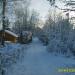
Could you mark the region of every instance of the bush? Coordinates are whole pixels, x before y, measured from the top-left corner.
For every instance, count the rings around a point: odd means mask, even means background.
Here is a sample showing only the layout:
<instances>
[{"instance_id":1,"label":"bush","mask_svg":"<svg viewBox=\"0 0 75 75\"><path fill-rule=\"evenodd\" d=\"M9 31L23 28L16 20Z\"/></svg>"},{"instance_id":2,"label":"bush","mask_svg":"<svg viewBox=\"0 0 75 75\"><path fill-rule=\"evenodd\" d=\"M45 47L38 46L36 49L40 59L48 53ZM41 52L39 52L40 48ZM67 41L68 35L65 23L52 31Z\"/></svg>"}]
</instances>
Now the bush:
<instances>
[{"instance_id":1,"label":"bush","mask_svg":"<svg viewBox=\"0 0 75 75\"><path fill-rule=\"evenodd\" d=\"M60 40L58 39L54 39L50 41L48 46L47 47L48 52L59 54L62 54L66 56L70 56L71 54L70 55L71 52L67 45L68 44L66 44Z\"/></svg>"},{"instance_id":2,"label":"bush","mask_svg":"<svg viewBox=\"0 0 75 75\"><path fill-rule=\"evenodd\" d=\"M22 60L25 54L25 53L27 46L25 45L17 44L9 43L11 44L6 44L6 46L2 48L0 48L1 53L0 56L0 69L6 68L4 69L6 69L10 66L16 63L18 62L16 61ZM1 66L2 66L2 67L1 68Z\"/></svg>"},{"instance_id":3,"label":"bush","mask_svg":"<svg viewBox=\"0 0 75 75\"><path fill-rule=\"evenodd\" d=\"M18 42L20 42L22 44L26 44L31 42L32 40L32 32L27 31L23 31L20 36L18 40Z\"/></svg>"},{"instance_id":4,"label":"bush","mask_svg":"<svg viewBox=\"0 0 75 75\"><path fill-rule=\"evenodd\" d=\"M44 34L40 36L39 39L44 45L48 45L49 41L48 36Z\"/></svg>"}]
</instances>

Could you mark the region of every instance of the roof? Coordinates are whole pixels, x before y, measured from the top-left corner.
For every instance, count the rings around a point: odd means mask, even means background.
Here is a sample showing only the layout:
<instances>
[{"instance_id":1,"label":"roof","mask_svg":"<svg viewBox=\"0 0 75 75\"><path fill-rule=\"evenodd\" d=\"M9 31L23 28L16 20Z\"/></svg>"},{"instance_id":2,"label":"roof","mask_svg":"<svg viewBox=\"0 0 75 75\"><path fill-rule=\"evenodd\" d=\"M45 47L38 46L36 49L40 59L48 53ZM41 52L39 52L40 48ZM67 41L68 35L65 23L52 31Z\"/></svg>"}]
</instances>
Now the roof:
<instances>
[{"instance_id":1,"label":"roof","mask_svg":"<svg viewBox=\"0 0 75 75\"><path fill-rule=\"evenodd\" d=\"M8 30L5 30L5 32L15 37L18 37L18 35Z\"/></svg>"}]
</instances>

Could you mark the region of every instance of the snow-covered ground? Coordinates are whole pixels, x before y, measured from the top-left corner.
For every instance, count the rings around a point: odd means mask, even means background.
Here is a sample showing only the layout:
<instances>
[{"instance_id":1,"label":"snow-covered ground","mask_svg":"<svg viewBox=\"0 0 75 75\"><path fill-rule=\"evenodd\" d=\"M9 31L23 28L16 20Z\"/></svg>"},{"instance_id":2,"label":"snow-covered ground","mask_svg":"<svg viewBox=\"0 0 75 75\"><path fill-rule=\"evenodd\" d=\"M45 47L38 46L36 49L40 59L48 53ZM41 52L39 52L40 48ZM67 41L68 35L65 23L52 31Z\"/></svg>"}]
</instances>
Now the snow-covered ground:
<instances>
[{"instance_id":1,"label":"snow-covered ground","mask_svg":"<svg viewBox=\"0 0 75 75\"><path fill-rule=\"evenodd\" d=\"M16 43L6 42L4 47L0 47L0 68L2 64L4 66L1 68L5 68L5 69L14 64L15 63L16 63L21 60L22 60L22 59L24 55L22 54L26 53L26 48L27 50L28 45L24 44L25 45L22 45L18 43ZM2 63L1 64L1 62L2 62Z\"/></svg>"},{"instance_id":2,"label":"snow-covered ground","mask_svg":"<svg viewBox=\"0 0 75 75\"><path fill-rule=\"evenodd\" d=\"M58 69L66 67L65 68L71 67L75 67L75 60L71 58L67 58L60 56L55 56L51 54L46 51L46 46L43 46L37 38L35 38L31 44L29 44L25 54L24 53L24 57L23 60L18 62L10 67L9 68L6 73L6 75L75 75L75 73L70 73L58 72Z\"/></svg>"}]
</instances>

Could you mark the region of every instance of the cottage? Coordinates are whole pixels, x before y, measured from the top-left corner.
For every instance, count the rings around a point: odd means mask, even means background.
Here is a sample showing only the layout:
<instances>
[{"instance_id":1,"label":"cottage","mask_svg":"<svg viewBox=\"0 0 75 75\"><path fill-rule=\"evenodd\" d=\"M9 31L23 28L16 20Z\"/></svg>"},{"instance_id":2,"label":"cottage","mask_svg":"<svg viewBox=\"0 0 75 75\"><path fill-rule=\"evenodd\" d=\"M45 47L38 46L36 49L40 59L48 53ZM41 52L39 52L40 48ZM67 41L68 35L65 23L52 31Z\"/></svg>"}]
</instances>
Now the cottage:
<instances>
[{"instance_id":1,"label":"cottage","mask_svg":"<svg viewBox=\"0 0 75 75\"><path fill-rule=\"evenodd\" d=\"M14 33L8 30L5 30L5 35L4 40L6 41L10 41L14 43L17 42L18 37L19 36ZM0 32L0 38L2 38L2 29Z\"/></svg>"}]
</instances>

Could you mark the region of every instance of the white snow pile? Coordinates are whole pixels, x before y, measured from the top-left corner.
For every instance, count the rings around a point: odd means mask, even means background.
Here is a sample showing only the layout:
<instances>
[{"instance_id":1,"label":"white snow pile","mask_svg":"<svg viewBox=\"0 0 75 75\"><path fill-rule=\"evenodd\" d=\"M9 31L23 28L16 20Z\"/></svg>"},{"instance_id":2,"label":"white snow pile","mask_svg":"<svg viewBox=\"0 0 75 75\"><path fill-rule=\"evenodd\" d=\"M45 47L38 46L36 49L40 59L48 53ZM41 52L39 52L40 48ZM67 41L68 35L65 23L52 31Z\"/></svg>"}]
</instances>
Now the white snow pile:
<instances>
[{"instance_id":1,"label":"white snow pile","mask_svg":"<svg viewBox=\"0 0 75 75\"><path fill-rule=\"evenodd\" d=\"M27 48L27 45L22 44L24 45L18 44L14 43L16 44L12 43L8 43L4 45L6 46L1 48L0 49L0 65L2 65L2 68L7 68L13 64L17 62L23 58L23 54L24 54Z\"/></svg>"}]
</instances>

